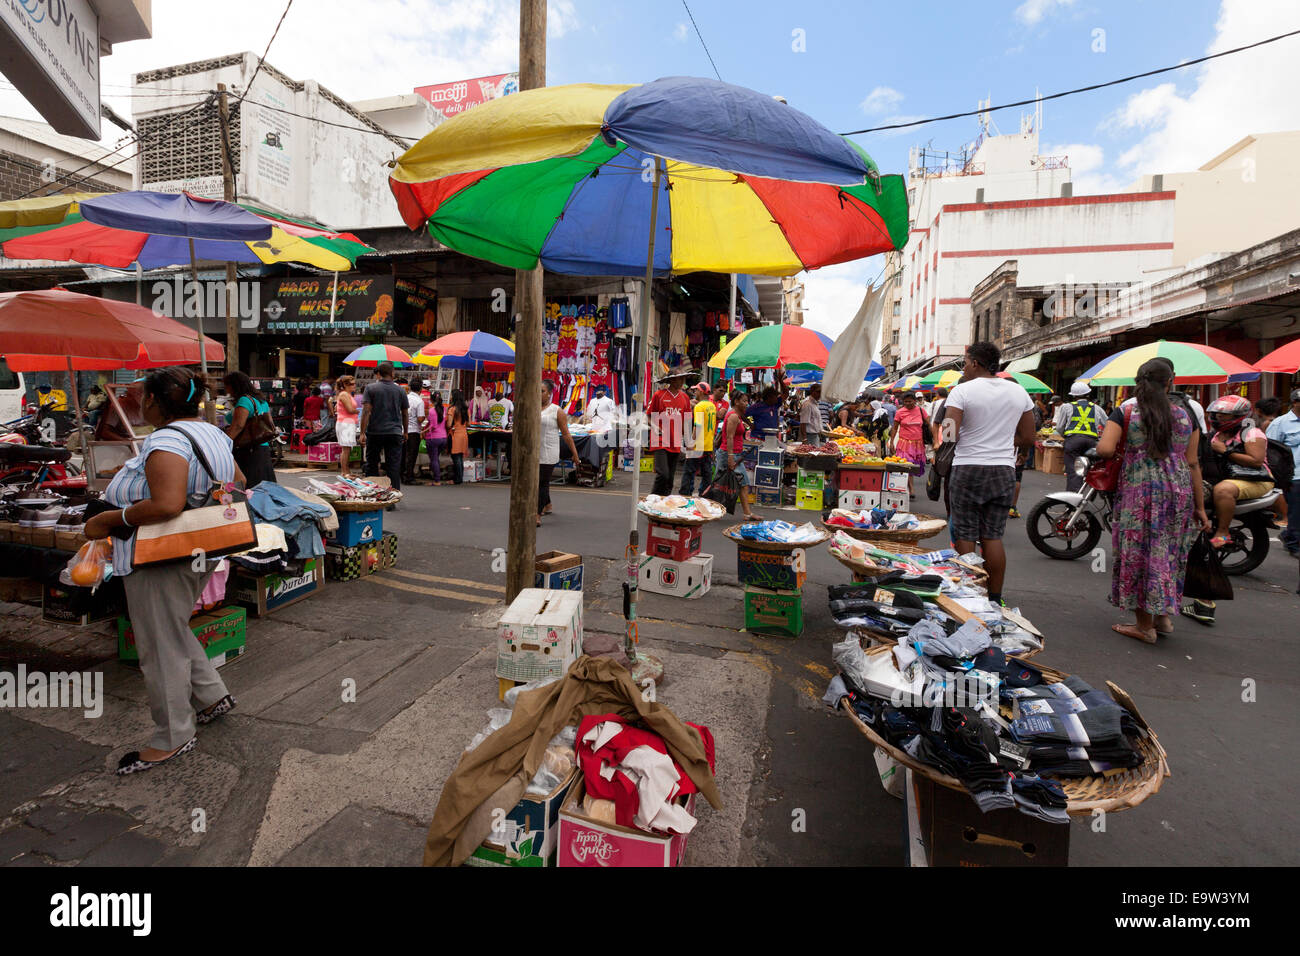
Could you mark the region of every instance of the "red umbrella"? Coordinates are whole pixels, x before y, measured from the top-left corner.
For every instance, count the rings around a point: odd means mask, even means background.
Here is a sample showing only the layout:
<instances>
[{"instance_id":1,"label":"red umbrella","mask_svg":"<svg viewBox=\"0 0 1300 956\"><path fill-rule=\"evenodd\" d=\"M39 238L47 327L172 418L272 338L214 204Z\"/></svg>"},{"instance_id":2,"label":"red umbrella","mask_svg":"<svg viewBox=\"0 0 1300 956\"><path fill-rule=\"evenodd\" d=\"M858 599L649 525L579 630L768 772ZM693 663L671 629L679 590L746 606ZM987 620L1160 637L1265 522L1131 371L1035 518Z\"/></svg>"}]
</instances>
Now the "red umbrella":
<instances>
[{"instance_id":1,"label":"red umbrella","mask_svg":"<svg viewBox=\"0 0 1300 956\"><path fill-rule=\"evenodd\" d=\"M0 353L12 370L23 371L140 369L200 363L199 349L191 328L133 303L115 301L59 289L0 293ZM221 344L205 336L205 351L208 362L223 363L226 355Z\"/></svg>"},{"instance_id":2,"label":"red umbrella","mask_svg":"<svg viewBox=\"0 0 1300 956\"><path fill-rule=\"evenodd\" d=\"M1254 364L1254 368L1261 372L1279 374L1292 374L1300 370L1300 338L1271 352Z\"/></svg>"}]
</instances>

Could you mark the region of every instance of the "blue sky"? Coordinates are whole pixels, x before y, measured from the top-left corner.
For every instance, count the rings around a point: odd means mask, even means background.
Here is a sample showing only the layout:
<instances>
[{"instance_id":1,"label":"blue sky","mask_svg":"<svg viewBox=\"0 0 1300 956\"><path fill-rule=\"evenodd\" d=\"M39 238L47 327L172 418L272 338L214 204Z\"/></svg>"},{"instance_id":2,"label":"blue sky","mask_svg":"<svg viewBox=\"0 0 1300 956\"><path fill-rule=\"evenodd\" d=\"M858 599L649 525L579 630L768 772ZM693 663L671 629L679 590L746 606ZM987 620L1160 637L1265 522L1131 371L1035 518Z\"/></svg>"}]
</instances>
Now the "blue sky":
<instances>
[{"instance_id":1,"label":"blue sky","mask_svg":"<svg viewBox=\"0 0 1300 956\"><path fill-rule=\"evenodd\" d=\"M1298 0L1028 0L890 3L828 0L691 0L691 10L723 80L779 95L839 133L887 122L971 110L986 95L997 104L1116 78L1300 28ZM1194 169L1248 133L1300 128L1300 97L1295 82L1300 36L1201 66L1044 104L1041 151L1069 155L1077 194L1118 190L1145 173ZM348 100L410 92L415 86L514 70L518 63L518 0L295 0L267 59L294 79L314 79ZM549 0L548 83L639 82L666 75L713 75L708 59L680 0ZM154 38L118 46L102 64L103 97L125 116L131 114L130 77L136 71L247 50L261 53L284 8L284 0L224 0L222 14L195 27L193 0L153 0ZM877 259L807 273L809 324L834 334L852 317L867 282L881 269ZM972 117L858 139L885 172L905 173L909 146L920 143L953 150L976 137L978 126ZM0 114L35 116L5 81L0 81ZM992 116L1003 132L1018 131L1020 109ZM104 127L110 146L117 131Z\"/></svg>"}]
</instances>

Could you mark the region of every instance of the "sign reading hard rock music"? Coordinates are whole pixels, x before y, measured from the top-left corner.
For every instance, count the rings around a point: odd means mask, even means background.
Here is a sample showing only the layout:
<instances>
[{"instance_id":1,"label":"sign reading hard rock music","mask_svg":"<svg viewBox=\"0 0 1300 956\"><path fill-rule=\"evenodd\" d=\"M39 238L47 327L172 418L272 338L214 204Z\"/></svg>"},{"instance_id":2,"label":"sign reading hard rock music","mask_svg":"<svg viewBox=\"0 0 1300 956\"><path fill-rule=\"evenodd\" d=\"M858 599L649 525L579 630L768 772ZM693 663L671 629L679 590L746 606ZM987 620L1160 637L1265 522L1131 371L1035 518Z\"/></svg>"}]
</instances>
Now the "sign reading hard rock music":
<instances>
[{"instance_id":1,"label":"sign reading hard rock music","mask_svg":"<svg viewBox=\"0 0 1300 956\"><path fill-rule=\"evenodd\" d=\"M262 289L263 333L298 333L317 334L325 332L344 334L388 333L393 329L394 283L392 276L339 276L336 296L333 277L327 276L299 277L265 281Z\"/></svg>"},{"instance_id":2,"label":"sign reading hard rock music","mask_svg":"<svg viewBox=\"0 0 1300 956\"><path fill-rule=\"evenodd\" d=\"M100 66L99 17L88 0L0 0L0 71L58 133L92 139L100 138Z\"/></svg>"}]
</instances>

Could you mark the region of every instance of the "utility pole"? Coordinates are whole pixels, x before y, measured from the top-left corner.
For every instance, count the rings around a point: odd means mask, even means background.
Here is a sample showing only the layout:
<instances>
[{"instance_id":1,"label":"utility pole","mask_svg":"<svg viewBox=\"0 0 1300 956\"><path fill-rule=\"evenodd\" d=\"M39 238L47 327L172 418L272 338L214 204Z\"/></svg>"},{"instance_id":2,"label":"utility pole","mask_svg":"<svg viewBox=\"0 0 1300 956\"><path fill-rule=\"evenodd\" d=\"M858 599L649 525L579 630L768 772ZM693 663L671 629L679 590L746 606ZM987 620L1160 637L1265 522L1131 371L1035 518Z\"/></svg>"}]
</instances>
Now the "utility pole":
<instances>
[{"instance_id":1,"label":"utility pole","mask_svg":"<svg viewBox=\"0 0 1300 956\"><path fill-rule=\"evenodd\" d=\"M226 347L227 371L239 371L239 320L235 313L235 303L238 299L236 265L228 260L226 264L225 301L227 342ZM224 198L226 202L235 202L236 194L230 147L230 118L227 87L222 83L217 86L219 98L219 114L221 130L221 151Z\"/></svg>"},{"instance_id":2,"label":"utility pole","mask_svg":"<svg viewBox=\"0 0 1300 956\"><path fill-rule=\"evenodd\" d=\"M538 496L541 410L540 399L542 357L543 269L540 263L533 270L516 270L515 409L513 429L511 486L507 559L506 602L512 602L520 591L533 586L536 549L536 516ZM539 88L546 85L546 0L520 0L520 91Z\"/></svg>"}]
</instances>

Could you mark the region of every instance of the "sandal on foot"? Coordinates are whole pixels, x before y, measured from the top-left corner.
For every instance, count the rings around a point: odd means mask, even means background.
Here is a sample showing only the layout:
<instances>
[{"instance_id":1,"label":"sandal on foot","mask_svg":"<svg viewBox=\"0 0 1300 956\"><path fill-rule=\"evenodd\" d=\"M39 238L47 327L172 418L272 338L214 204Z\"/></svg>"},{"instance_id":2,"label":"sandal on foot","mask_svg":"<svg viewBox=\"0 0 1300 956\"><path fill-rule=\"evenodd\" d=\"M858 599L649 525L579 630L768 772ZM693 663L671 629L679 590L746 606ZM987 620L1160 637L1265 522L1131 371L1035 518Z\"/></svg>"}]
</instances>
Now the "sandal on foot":
<instances>
[{"instance_id":1,"label":"sandal on foot","mask_svg":"<svg viewBox=\"0 0 1300 956\"><path fill-rule=\"evenodd\" d=\"M125 775L149 770L193 750L197 743L197 737L192 737L189 741L168 756L156 761L147 761L142 759L139 751L128 752L120 760L115 772L118 775Z\"/></svg>"},{"instance_id":2,"label":"sandal on foot","mask_svg":"<svg viewBox=\"0 0 1300 956\"><path fill-rule=\"evenodd\" d=\"M1210 539L1210 543L1211 547L1218 549L1230 543L1231 543L1231 537L1227 535L1216 535Z\"/></svg>"},{"instance_id":3,"label":"sandal on foot","mask_svg":"<svg viewBox=\"0 0 1300 956\"><path fill-rule=\"evenodd\" d=\"M1143 631L1134 625L1126 624L1116 624L1112 626L1112 630L1119 634L1150 644L1157 643L1158 636L1154 629L1149 632Z\"/></svg>"},{"instance_id":4,"label":"sandal on foot","mask_svg":"<svg viewBox=\"0 0 1300 956\"><path fill-rule=\"evenodd\" d=\"M206 725L234 709L237 703L233 695L227 695L212 706L196 714L196 722L200 725Z\"/></svg>"}]
</instances>

